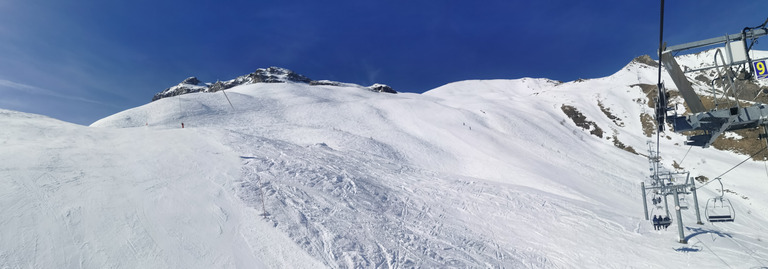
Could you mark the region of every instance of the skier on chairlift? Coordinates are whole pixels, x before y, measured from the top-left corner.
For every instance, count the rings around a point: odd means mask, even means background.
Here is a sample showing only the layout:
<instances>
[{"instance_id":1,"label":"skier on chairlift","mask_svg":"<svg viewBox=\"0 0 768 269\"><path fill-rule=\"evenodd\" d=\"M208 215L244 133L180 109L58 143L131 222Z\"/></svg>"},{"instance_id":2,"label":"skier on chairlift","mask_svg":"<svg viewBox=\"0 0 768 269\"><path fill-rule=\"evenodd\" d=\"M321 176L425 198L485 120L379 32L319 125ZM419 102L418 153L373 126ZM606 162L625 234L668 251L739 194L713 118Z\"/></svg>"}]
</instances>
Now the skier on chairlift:
<instances>
[{"instance_id":1,"label":"skier on chairlift","mask_svg":"<svg viewBox=\"0 0 768 269\"><path fill-rule=\"evenodd\" d=\"M660 219L655 215L654 214L653 220L654 230L659 230L660 228L660 222L659 224Z\"/></svg>"}]
</instances>

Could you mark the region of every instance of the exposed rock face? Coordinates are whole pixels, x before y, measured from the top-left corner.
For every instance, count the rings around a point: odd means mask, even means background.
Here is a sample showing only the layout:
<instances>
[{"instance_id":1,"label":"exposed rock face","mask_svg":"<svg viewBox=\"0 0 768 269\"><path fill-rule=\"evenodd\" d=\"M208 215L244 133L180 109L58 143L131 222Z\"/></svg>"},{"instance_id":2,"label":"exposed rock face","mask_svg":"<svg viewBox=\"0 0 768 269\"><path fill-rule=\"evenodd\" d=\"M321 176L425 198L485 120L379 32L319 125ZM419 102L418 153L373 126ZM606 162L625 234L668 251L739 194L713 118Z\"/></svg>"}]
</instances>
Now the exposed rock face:
<instances>
[{"instance_id":1,"label":"exposed rock face","mask_svg":"<svg viewBox=\"0 0 768 269\"><path fill-rule=\"evenodd\" d=\"M346 86L345 83L338 82L334 81L326 80L315 80L317 81L312 81L308 84L315 86Z\"/></svg>"},{"instance_id":2,"label":"exposed rock face","mask_svg":"<svg viewBox=\"0 0 768 269\"><path fill-rule=\"evenodd\" d=\"M181 82L181 84L199 85L201 82L195 77L190 77Z\"/></svg>"},{"instance_id":3,"label":"exposed rock face","mask_svg":"<svg viewBox=\"0 0 768 269\"><path fill-rule=\"evenodd\" d=\"M169 88L161 92L154 95L152 101L158 100L167 97L177 96L178 95L203 91L206 91L208 88L208 86L202 86L198 85L201 83L196 77L189 77L177 85Z\"/></svg>"},{"instance_id":4,"label":"exposed rock face","mask_svg":"<svg viewBox=\"0 0 768 269\"><path fill-rule=\"evenodd\" d=\"M250 74L238 77L234 79L226 81L218 81L214 83L206 83L202 85L200 81L195 77L190 77L178 84L154 95L152 101L183 94L201 92L215 92L228 89L237 86L258 83L305 83L310 85L325 86L352 87L357 87L366 89L375 92L397 93L393 88L383 84L375 84L369 87L364 87L356 84L322 80L314 81L302 75L287 69L278 67L270 67L265 69L261 68Z\"/></svg>"},{"instance_id":5,"label":"exposed rock face","mask_svg":"<svg viewBox=\"0 0 768 269\"><path fill-rule=\"evenodd\" d=\"M648 55L641 55L643 56L639 56L632 60L635 62L641 63L654 67L658 67L658 63L654 60Z\"/></svg>"},{"instance_id":6,"label":"exposed rock face","mask_svg":"<svg viewBox=\"0 0 768 269\"><path fill-rule=\"evenodd\" d=\"M266 69L258 69L253 73L246 76L253 83L257 83L261 82L266 83L280 83L291 82L310 83L312 80L302 75L296 73L287 69L276 67L270 67Z\"/></svg>"},{"instance_id":7,"label":"exposed rock face","mask_svg":"<svg viewBox=\"0 0 768 269\"><path fill-rule=\"evenodd\" d=\"M378 92L392 93L396 94L397 92L389 86L384 84L380 84L376 83L371 86L368 87L371 91Z\"/></svg>"},{"instance_id":8,"label":"exposed rock face","mask_svg":"<svg viewBox=\"0 0 768 269\"><path fill-rule=\"evenodd\" d=\"M363 87L356 84L339 82L327 80L315 80L317 81L312 81L308 84L315 86L327 86L350 87L355 87L364 88L371 91L376 92L380 92L396 94L397 93L394 89L387 85L377 83L367 87Z\"/></svg>"}]
</instances>

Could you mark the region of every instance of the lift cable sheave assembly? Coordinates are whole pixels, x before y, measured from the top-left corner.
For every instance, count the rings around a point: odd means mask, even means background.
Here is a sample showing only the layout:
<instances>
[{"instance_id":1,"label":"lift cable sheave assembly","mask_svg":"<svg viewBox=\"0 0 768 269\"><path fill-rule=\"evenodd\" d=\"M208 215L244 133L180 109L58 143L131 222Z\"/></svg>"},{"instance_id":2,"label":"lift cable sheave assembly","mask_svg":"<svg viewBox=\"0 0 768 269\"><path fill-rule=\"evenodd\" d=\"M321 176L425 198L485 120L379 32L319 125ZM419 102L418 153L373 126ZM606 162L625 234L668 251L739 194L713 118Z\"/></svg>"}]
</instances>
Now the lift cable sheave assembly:
<instances>
[{"instance_id":1,"label":"lift cable sheave assembly","mask_svg":"<svg viewBox=\"0 0 768 269\"><path fill-rule=\"evenodd\" d=\"M768 34L768 19L762 24L755 27L746 27L739 33L667 47L662 44L659 50L659 57L689 109L692 114L686 116L668 115L668 111L675 110L666 107L666 90L659 86L659 104L656 111L659 122L667 121L673 124L674 131L679 133L693 131L700 134L689 136L686 145L708 148L723 132L761 127L768 133L768 107L764 104L754 104L750 106L741 107L738 98L738 91L732 82L737 79L748 80L758 77L765 77L768 72L764 59L752 59L749 53L758 38ZM673 54L681 51L725 43L724 52L720 49L715 52L714 65L686 72L717 69L718 79L723 80L721 91L724 97L730 100L725 94L730 92L735 102L732 106L724 108L715 107L710 109L705 108L701 100L693 88L685 73L675 59ZM741 77L733 69L742 69Z\"/></svg>"},{"instance_id":2,"label":"lift cable sheave assembly","mask_svg":"<svg viewBox=\"0 0 768 269\"><path fill-rule=\"evenodd\" d=\"M768 58L752 59L749 53L758 38L768 34L768 18L764 23L755 27L746 27L739 33L667 47L660 42L659 53L660 64L656 116L659 132L663 132L665 122L671 122L674 133L693 132L697 134L688 136L686 145L708 148L723 132L762 127L763 131L759 138L764 139L768 138L768 105L755 102L748 106L742 104L734 81L768 77L765 61ZM707 201L704 212L709 222L732 222L735 218L735 212L729 200L724 197L725 192L722 186L722 176L768 148L766 146L714 179L721 184L720 195ZM717 48L714 54L713 65L695 70L688 70L684 72L673 56L676 52L720 44L726 44L723 48ZM714 107L707 109L693 88L692 84L685 75L686 72L701 71L715 68L717 76L712 82L712 88ZM661 80L661 67L664 66L691 113L690 115L678 116L675 109L669 108L667 102L667 92ZM717 81L723 87L719 91L728 103L724 108L719 107L717 92L715 86ZM692 190L698 189L712 182L712 180ZM675 111L675 115L669 115L669 111ZM759 94L752 101L756 100Z\"/></svg>"}]
</instances>

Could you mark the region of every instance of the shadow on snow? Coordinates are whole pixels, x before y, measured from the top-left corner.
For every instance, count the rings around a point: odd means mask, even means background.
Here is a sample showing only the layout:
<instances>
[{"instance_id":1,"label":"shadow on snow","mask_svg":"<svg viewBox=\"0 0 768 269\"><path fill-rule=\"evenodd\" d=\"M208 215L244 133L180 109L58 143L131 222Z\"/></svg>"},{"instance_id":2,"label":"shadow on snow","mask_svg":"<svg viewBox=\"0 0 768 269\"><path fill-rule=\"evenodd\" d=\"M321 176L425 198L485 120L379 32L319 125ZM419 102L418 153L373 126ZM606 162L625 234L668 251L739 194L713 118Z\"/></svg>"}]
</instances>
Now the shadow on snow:
<instances>
[{"instance_id":1,"label":"shadow on snow","mask_svg":"<svg viewBox=\"0 0 768 269\"><path fill-rule=\"evenodd\" d=\"M692 233L687 236L686 236L685 240L688 241L694 237L703 234L712 234L716 235L720 237L726 237L730 238L734 237L731 234L718 231L701 228L695 227L686 227L686 231L687 230Z\"/></svg>"}]
</instances>

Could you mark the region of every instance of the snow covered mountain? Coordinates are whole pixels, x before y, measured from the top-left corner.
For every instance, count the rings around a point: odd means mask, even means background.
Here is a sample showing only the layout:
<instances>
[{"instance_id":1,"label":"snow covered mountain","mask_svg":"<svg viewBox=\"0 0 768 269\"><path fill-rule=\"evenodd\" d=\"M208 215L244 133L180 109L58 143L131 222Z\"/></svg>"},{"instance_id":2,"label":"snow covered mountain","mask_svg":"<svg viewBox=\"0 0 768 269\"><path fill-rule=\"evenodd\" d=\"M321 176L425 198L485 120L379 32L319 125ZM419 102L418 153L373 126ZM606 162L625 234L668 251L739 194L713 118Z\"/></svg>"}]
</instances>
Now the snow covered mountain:
<instances>
[{"instance_id":1,"label":"snow covered mountain","mask_svg":"<svg viewBox=\"0 0 768 269\"><path fill-rule=\"evenodd\" d=\"M0 110L2 156L0 199L0 267L55 267L314 268L487 267L502 268L718 268L722 267L755 268L768 266L768 179L765 162L748 161L722 178L738 217L734 223L696 225L692 209L682 213L689 244L677 244L676 224L659 232L643 216L640 182L649 180L648 161L644 155L652 135L646 127L657 70L649 58L639 57L609 77L568 82L534 79L458 81L423 93L380 94L350 84L316 85L301 82L269 83L246 83L226 89L231 106L222 93L203 91L168 97L105 118L86 128L39 116ZM715 177L748 157L741 153L684 146L685 137L668 131L660 142L663 164L672 169L673 162L697 176ZM720 194L719 185L709 184L698 191L702 203ZM681 64L695 65L695 56L682 56Z\"/></svg>"},{"instance_id":2,"label":"snow covered mountain","mask_svg":"<svg viewBox=\"0 0 768 269\"><path fill-rule=\"evenodd\" d=\"M372 91L377 92L398 93L390 87L386 85L378 83L368 87L364 87L356 84L338 82L326 80L312 80L302 75L287 69L276 67L270 67L265 69L261 68L250 74L241 76L227 81L218 81L214 83L203 83L195 77L189 77L178 84L154 95L152 101L168 97L191 93L204 92L215 92L243 85L258 83L305 83L311 85L342 86L363 88Z\"/></svg>"}]
</instances>

